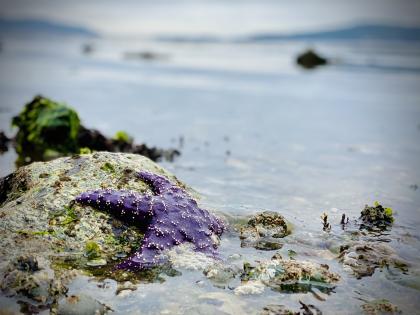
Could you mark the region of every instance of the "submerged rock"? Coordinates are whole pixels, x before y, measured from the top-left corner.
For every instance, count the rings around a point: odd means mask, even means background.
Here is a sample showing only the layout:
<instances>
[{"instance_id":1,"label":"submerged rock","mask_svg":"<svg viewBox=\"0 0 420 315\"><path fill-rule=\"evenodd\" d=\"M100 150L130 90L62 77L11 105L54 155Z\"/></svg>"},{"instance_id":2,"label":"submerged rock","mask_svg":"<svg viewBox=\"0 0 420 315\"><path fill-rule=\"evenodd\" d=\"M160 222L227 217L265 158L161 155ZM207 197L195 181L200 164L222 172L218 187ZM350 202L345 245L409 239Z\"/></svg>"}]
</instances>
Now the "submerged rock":
<instances>
[{"instance_id":1,"label":"submerged rock","mask_svg":"<svg viewBox=\"0 0 420 315\"><path fill-rule=\"evenodd\" d=\"M137 52L125 52L124 54L124 58L128 60L142 60L151 61L158 60L162 60L167 58L167 55L151 51L141 51Z\"/></svg>"},{"instance_id":2,"label":"submerged rock","mask_svg":"<svg viewBox=\"0 0 420 315\"><path fill-rule=\"evenodd\" d=\"M59 296L67 291L65 285L66 279L58 277L50 267L49 262L42 257L38 257L31 255L21 256L15 260L11 259L6 267L2 271L2 275L0 283L0 288L9 296L13 296L20 295L31 299L41 305L51 304L56 301Z\"/></svg>"},{"instance_id":3,"label":"submerged rock","mask_svg":"<svg viewBox=\"0 0 420 315\"><path fill-rule=\"evenodd\" d=\"M272 304L265 306L261 312L258 314L263 315L322 315L322 312L315 306L311 304L306 304L300 301L299 302L301 305L301 310L297 311L293 311L287 308L283 305Z\"/></svg>"},{"instance_id":4,"label":"submerged rock","mask_svg":"<svg viewBox=\"0 0 420 315\"><path fill-rule=\"evenodd\" d=\"M71 269L81 269L91 274L119 279L120 275L112 267L137 250L143 237L143 232L136 226L128 225L107 213L95 210L74 203L75 197L85 191L98 188L125 189L152 194L151 187L137 177L135 171L143 170L163 175L173 183L185 187L175 177L147 158L132 154L97 152L98 153L61 158L48 162L36 162L20 168L12 174L0 180L1 194L0 207L0 279L2 279L2 289L34 298L38 296L49 296L44 289L42 294L32 291L37 287L31 279L37 280L37 275L42 276L46 283L57 281ZM124 272L123 281L149 275ZM91 260L107 261L105 266L86 266ZM14 283L27 283L21 286L16 287ZM51 288L41 284L39 288ZM29 279L24 282L15 279Z\"/></svg>"},{"instance_id":5,"label":"submerged rock","mask_svg":"<svg viewBox=\"0 0 420 315\"><path fill-rule=\"evenodd\" d=\"M210 266L204 270L204 274L212 283L216 287L220 288L225 289L234 278L242 272L237 266L233 265L225 265L219 262Z\"/></svg>"},{"instance_id":6,"label":"submerged rock","mask_svg":"<svg viewBox=\"0 0 420 315\"><path fill-rule=\"evenodd\" d=\"M380 300L376 300L368 302L362 305L361 306L362 309L364 314L369 315L391 314L401 314L402 312L394 305L387 300L383 299L378 299Z\"/></svg>"},{"instance_id":7,"label":"submerged rock","mask_svg":"<svg viewBox=\"0 0 420 315\"><path fill-rule=\"evenodd\" d=\"M58 315L101 315L107 313L110 309L109 307L101 303L95 299L87 295L83 294L73 295L67 297L60 300L57 312Z\"/></svg>"},{"instance_id":8,"label":"submerged rock","mask_svg":"<svg viewBox=\"0 0 420 315\"><path fill-rule=\"evenodd\" d=\"M297 64L307 69L311 69L316 67L318 66L325 65L329 62L328 61L327 59L319 55L315 52L312 50L308 50L303 53L299 55L298 56L296 60Z\"/></svg>"},{"instance_id":9,"label":"submerged rock","mask_svg":"<svg viewBox=\"0 0 420 315\"><path fill-rule=\"evenodd\" d=\"M288 292L306 292L311 291L313 286L321 291L328 293L334 288L334 283L340 280L339 275L330 271L327 265L320 265L307 261L284 260L276 254L271 260L262 261L254 266L248 263L244 263L244 270L241 276L242 284L235 289L235 294L244 294L261 293L265 285L275 291Z\"/></svg>"},{"instance_id":10,"label":"submerged rock","mask_svg":"<svg viewBox=\"0 0 420 315\"><path fill-rule=\"evenodd\" d=\"M393 267L406 272L409 264L397 256L393 248L386 244L381 242L371 242L359 241L351 244L345 245L340 248L340 252L339 259L346 269L352 272L358 279L367 276L371 276L377 268Z\"/></svg>"},{"instance_id":11,"label":"submerged rock","mask_svg":"<svg viewBox=\"0 0 420 315\"><path fill-rule=\"evenodd\" d=\"M371 229L378 229L383 230L391 226L394 221L393 212L392 208L385 208L376 201L373 207L366 205L364 209L362 210L360 218L363 222L361 226L362 228Z\"/></svg>"},{"instance_id":12,"label":"submerged rock","mask_svg":"<svg viewBox=\"0 0 420 315\"><path fill-rule=\"evenodd\" d=\"M8 151L8 146L11 141L11 139L7 137L5 133L2 131L0 131L0 154L1 154Z\"/></svg>"},{"instance_id":13,"label":"submerged rock","mask_svg":"<svg viewBox=\"0 0 420 315\"><path fill-rule=\"evenodd\" d=\"M270 211L264 211L264 212L257 214L250 219L249 220L246 226L242 227L240 231L241 247L253 247L260 250L276 250L282 248L283 244L281 239L290 234L290 230L283 216L276 212Z\"/></svg>"}]
</instances>

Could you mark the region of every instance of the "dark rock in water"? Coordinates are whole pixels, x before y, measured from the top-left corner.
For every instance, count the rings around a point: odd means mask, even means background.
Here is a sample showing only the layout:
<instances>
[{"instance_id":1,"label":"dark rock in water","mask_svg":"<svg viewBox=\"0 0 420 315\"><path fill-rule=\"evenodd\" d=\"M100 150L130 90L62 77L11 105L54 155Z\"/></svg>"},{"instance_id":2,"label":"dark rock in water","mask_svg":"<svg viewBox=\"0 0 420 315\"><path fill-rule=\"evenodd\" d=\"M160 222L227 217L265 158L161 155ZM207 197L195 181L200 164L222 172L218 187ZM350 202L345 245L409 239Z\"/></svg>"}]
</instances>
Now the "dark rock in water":
<instances>
[{"instance_id":1,"label":"dark rock in water","mask_svg":"<svg viewBox=\"0 0 420 315\"><path fill-rule=\"evenodd\" d=\"M83 44L81 49L83 54L87 55L91 54L94 50L94 48L92 44L86 43L87 44Z\"/></svg>"},{"instance_id":2,"label":"dark rock in water","mask_svg":"<svg viewBox=\"0 0 420 315\"><path fill-rule=\"evenodd\" d=\"M259 315L322 315L322 312L315 306L311 304L306 304L300 301L299 302L301 305L301 310L303 311L293 311L289 309L287 309L284 305L280 305L272 304L265 306L261 312L260 311Z\"/></svg>"},{"instance_id":3,"label":"dark rock in water","mask_svg":"<svg viewBox=\"0 0 420 315\"><path fill-rule=\"evenodd\" d=\"M261 312L260 311L259 315L301 315L301 313L292 311L284 306L284 305L271 304L266 306L265 306Z\"/></svg>"},{"instance_id":4,"label":"dark rock in water","mask_svg":"<svg viewBox=\"0 0 420 315\"><path fill-rule=\"evenodd\" d=\"M98 151L121 152L140 154L150 158L155 161L161 159L165 159L171 161L181 153L177 150L173 149L166 150L147 146L144 144L139 145L133 144L133 139L124 132L119 132L112 138L108 138L98 131L93 129L89 129L80 124L80 120L77 113L71 108L62 103L55 102L41 96L36 96L30 103L26 104L24 109L19 115L13 118L13 125L19 128L18 132L15 138L15 147L18 154L17 165L24 165L34 161L46 161L60 156L74 154L87 151ZM0 153L4 144L9 140L4 134L0 133Z\"/></svg>"},{"instance_id":5,"label":"dark rock in water","mask_svg":"<svg viewBox=\"0 0 420 315\"><path fill-rule=\"evenodd\" d=\"M325 65L329 62L328 61L327 59L319 55L315 52L312 50L307 50L307 51L299 55L296 60L297 64L307 69L311 69L316 67L318 66Z\"/></svg>"},{"instance_id":6,"label":"dark rock in water","mask_svg":"<svg viewBox=\"0 0 420 315\"><path fill-rule=\"evenodd\" d=\"M124 58L128 60L145 60L150 61L164 59L166 56L162 54L153 52L151 51L143 51L139 52L127 52L124 54Z\"/></svg>"},{"instance_id":7,"label":"dark rock in water","mask_svg":"<svg viewBox=\"0 0 420 315\"><path fill-rule=\"evenodd\" d=\"M5 133L2 131L0 131L0 154L4 153L8 151L8 146L11 140L11 139L7 137Z\"/></svg>"},{"instance_id":8,"label":"dark rock in water","mask_svg":"<svg viewBox=\"0 0 420 315\"><path fill-rule=\"evenodd\" d=\"M416 191L418 189L418 185L416 184L412 184L409 186L411 190L412 189L414 191Z\"/></svg>"},{"instance_id":9,"label":"dark rock in water","mask_svg":"<svg viewBox=\"0 0 420 315\"><path fill-rule=\"evenodd\" d=\"M360 218L363 222L360 228L372 229L376 228L382 230L387 228L392 225L394 219L393 214L393 210L390 208L385 208L377 202L376 202L374 206L370 208L367 204L363 210L362 210Z\"/></svg>"},{"instance_id":10,"label":"dark rock in water","mask_svg":"<svg viewBox=\"0 0 420 315\"><path fill-rule=\"evenodd\" d=\"M109 151L113 150L111 141L100 132L98 130L85 128L84 126L80 126L78 134L78 138L77 140L80 147L84 148L88 148L93 151Z\"/></svg>"},{"instance_id":11,"label":"dark rock in water","mask_svg":"<svg viewBox=\"0 0 420 315\"><path fill-rule=\"evenodd\" d=\"M265 211L254 216L248 221L247 225L241 228L240 232L241 246L244 247L253 247L262 250L275 250L279 249L284 245L280 239L291 233L284 218L279 213L270 211Z\"/></svg>"},{"instance_id":12,"label":"dark rock in water","mask_svg":"<svg viewBox=\"0 0 420 315\"><path fill-rule=\"evenodd\" d=\"M344 266L344 268L350 271L358 278L360 278L373 275L377 268L383 269L381 268L393 267L404 272L407 271L408 265L406 262L397 256L395 251L389 245L377 241L373 242L358 241L354 243L345 245L340 248L339 260Z\"/></svg>"}]
</instances>

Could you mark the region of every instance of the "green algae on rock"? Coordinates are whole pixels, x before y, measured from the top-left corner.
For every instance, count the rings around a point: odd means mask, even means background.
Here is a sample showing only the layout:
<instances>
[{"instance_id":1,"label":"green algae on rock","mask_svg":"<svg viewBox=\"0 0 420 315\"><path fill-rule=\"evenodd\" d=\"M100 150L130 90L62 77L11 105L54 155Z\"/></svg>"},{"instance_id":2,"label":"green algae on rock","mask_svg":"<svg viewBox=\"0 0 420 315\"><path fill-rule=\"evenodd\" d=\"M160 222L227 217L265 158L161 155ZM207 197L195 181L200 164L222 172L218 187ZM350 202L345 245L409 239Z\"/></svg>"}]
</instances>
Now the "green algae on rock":
<instances>
[{"instance_id":1,"label":"green algae on rock","mask_svg":"<svg viewBox=\"0 0 420 315\"><path fill-rule=\"evenodd\" d=\"M241 247L253 247L262 250L275 250L280 249L283 245L280 239L290 234L290 229L285 219L279 213L272 211L265 211L255 215L249 219L246 226L240 228Z\"/></svg>"},{"instance_id":2,"label":"green algae on rock","mask_svg":"<svg viewBox=\"0 0 420 315\"><path fill-rule=\"evenodd\" d=\"M80 120L75 110L62 103L55 102L41 96L36 96L30 103L26 104L22 112L17 116L13 118L12 125L19 128L16 138L16 151L19 157L18 164L21 165L26 162L25 158L28 156L33 160L45 160L49 157L55 157L59 155L77 152L78 148L78 136L80 125Z\"/></svg>"},{"instance_id":3,"label":"green algae on rock","mask_svg":"<svg viewBox=\"0 0 420 315\"><path fill-rule=\"evenodd\" d=\"M36 295L29 289L12 287L13 279L34 276L26 270L36 269L36 264L29 260L25 263L21 263L23 269L11 274L11 267L16 265L15 257L37 255L38 266L41 270L32 273L49 271L49 279L59 279L75 269L80 270L90 275L112 277L117 280L125 281L130 279L152 281L161 281L158 275L162 272L173 275L173 271L161 270L135 274L127 272L113 272L113 266L136 250L144 234L135 226L128 226L106 213L96 211L89 207L81 207L73 202L74 198L84 191L97 188L124 189L146 192L151 188L135 176L135 171L143 170L163 175L174 183L182 185L175 177L147 158L133 154L98 152L93 154L78 155L56 159L48 162L36 162L20 168L12 174L0 181L5 188L2 192L2 202L0 210L0 279L7 279L2 284L3 290L10 290L15 295L22 295L33 299ZM108 263L104 266L89 266L88 262L95 259L103 259ZM101 168L106 162L113 165L114 173ZM41 266L40 261L45 261Z\"/></svg>"}]
</instances>

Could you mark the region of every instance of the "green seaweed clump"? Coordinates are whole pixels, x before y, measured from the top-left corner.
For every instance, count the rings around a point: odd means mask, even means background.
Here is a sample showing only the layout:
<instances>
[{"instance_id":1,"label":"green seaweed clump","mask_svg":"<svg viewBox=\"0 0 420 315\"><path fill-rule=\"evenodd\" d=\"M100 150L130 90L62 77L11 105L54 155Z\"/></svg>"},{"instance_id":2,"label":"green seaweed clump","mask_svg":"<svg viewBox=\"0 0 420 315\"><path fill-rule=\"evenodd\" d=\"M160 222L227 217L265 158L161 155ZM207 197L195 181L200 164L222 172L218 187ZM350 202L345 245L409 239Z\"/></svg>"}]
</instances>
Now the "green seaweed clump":
<instances>
[{"instance_id":1,"label":"green seaweed clump","mask_svg":"<svg viewBox=\"0 0 420 315\"><path fill-rule=\"evenodd\" d=\"M17 116L12 119L12 126L19 128L16 138L16 151L19 155L17 164L21 165L34 160L46 160L49 158L76 152L78 152L78 145L77 140L80 124L80 120L75 110L74 110L62 103L58 103L41 96L36 96L30 103L26 104L22 112Z\"/></svg>"},{"instance_id":2,"label":"green seaweed clump","mask_svg":"<svg viewBox=\"0 0 420 315\"><path fill-rule=\"evenodd\" d=\"M117 131L113 138L115 140L120 142L129 143L129 144L133 142L133 138L127 133L124 131Z\"/></svg>"},{"instance_id":3,"label":"green seaweed clump","mask_svg":"<svg viewBox=\"0 0 420 315\"><path fill-rule=\"evenodd\" d=\"M390 208L385 208L380 204L376 201L373 207L369 207L367 204L362 211L360 217L363 222L362 227L365 228L370 228L374 227L378 228L382 230L392 225L393 221L394 223L393 210Z\"/></svg>"}]
</instances>

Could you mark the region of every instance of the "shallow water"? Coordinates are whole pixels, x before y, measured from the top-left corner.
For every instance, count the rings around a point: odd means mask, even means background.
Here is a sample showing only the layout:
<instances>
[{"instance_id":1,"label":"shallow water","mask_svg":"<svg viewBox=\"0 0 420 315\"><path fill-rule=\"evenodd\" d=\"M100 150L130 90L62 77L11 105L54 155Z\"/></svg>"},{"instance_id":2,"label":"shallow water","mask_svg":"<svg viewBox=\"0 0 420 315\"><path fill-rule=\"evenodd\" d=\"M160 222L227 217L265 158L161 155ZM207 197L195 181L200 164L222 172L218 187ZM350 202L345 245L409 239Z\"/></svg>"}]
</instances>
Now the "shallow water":
<instances>
[{"instance_id":1,"label":"shallow water","mask_svg":"<svg viewBox=\"0 0 420 315\"><path fill-rule=\"evenodd\" d=\"M81 277L70 287L70 292L87 292L110 305L115 311L136 314L174 313L187 314L227 314L256 313L269 303L299 308L299 300L314 304L327 314L360 312L361 299L368 300L386 298L408 314L414 314L420 305L418 300L420 275L420 190L413 190L409 185L420 184L420 60L420 45L413 43L396 43L318 44L316 49L337 61L333 65L313 71L304 71L294 65L294 55L306 47L305 43L293 42L268 45L224 43L175 43L141 39L137 40L99 39L90 41L95 50L89 55L82 55L81 46L86 40L71 39L64 41L6 41L0 56L0 125L10 133L10 118L38 93L69 104L77 110L85 125L111 135L118 130L125 130L139 142L164 147L179 147L182 154L174 163L160 163L200 193L202 206L235 216L244 216L262 210L273 210L281 213L295 226L294 233L286 239L281 253L287 257L287 249L298 252L298 258L327 264L342 277L334 292L321 301L312 294L285 294L267 290L260 296L237 296L229 289L216 288L198 271L183 271L180 277L167 277L164 283L144 284L126 297L115 296L116 283L110 280L104 288L98 288L97 283ZM390 234L391 246L412 264L407 275L392 270L376 271L373 276L358 280L346 273L328 249L332 236L322 231L321 212L327 212L335 231L343 212L355 219L366 204L372 204L376 200L394 209L396 222ZM237 263L271 257L273 253L241 248L236 234L223 237L220 251L224 259L236 252L243 256ZM166 56L161 61L124 60L125 51L157 51ZM1 176L13 171L14 152L0 156Z\"/></svg>"}]
</instances>

